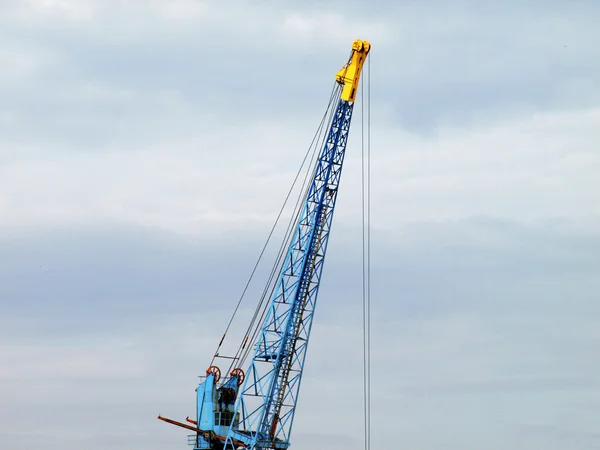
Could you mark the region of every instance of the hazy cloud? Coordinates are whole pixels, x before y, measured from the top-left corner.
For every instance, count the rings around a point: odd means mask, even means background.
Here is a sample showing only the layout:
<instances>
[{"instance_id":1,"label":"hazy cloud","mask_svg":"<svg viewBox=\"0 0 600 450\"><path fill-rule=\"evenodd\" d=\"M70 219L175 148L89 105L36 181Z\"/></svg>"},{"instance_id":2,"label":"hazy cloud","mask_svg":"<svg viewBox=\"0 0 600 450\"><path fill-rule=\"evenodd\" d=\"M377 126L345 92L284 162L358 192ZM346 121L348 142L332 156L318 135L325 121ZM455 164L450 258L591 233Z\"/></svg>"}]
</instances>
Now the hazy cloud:
<instances>
[{"instance_id":1,"label":"hazy cloud","mask_svg":"<svg viewBox=\"0 0 600 450\"><path fill-rule=\"evenodd\" d=\"M373 446L421 449L590 449L598 447L597 419L600 408L600 365L594 356L600 341L600 227L600 64L597 57L599 7L596 2L386 2L271 2L158 1L138 2L84 0L6 1L0 4L0 334L0 447L15 450L37 446L65 450L91 446L109 449L159 449L185 445L185 433L155 420L158 413L181 419L193 413L196 376L203 373L321 117L335 75L356 37L371 39L372 148ZM358 448L362 445L362 365L360 223L360 155L362 103L358 103L294 434L294 447ZM253 307L271 262L272 247L225 345L233 349Z\"/></svg>"}]
</instances>

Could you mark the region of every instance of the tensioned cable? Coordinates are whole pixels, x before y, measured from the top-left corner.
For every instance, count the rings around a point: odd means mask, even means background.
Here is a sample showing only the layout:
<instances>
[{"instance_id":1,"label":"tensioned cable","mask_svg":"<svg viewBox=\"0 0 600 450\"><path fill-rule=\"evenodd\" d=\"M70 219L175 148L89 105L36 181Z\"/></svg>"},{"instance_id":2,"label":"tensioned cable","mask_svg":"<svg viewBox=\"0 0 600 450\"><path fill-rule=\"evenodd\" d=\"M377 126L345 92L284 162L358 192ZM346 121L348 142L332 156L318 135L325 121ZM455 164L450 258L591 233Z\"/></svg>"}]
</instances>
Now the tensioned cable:
<instances>
[{"instance_id":1,"label":"tensioned cable","mask_svg":"<svg viewBox=\"0 0 600 450\"><path fill-rule=\"evenodd\" d=\"M370 199L370 80L370 57L367 63L368 70L367 85L367 134L367 141L365 153L365 100L364 77L361 81L362 86L361 93L361 205L362 231L362 294L363 316L363 388L364 442L365 450L369 450L371 446L371 345L370 340L371 336L370 325Z\"/></svg>"},{"instance_id":2,"label":"tensioned cable","mask_svg":"<svg viewBox=\"0 0 600 450\"><path fill-rule=\"evenodd\" d=\"M331 100L335 94L336 88L335 84L330 95L330 100L327 108L322 118L320 125L312 139L311 143L305 155L301 165L286 196L283 204L269 233L266 241L262 248L258 258L253 268L232 315L228 323L225 331L211 361L211 365L213 364L237 313L265 252L277 226L284 210L295 187L313 147L318 148L315 144L318 140L321 133L330 108ZM264 301L263 297L256 311L249 327L249 331L254 323L257 315ZM237 353L244 348L247 335L243 338ZM240 355L236 354L231 364L234 365L236 360ZM311 164L314 157L314 150L311 159Z\"/></svg>"},{"instance_id":3,"label":"tensioned cable","mask_svg":"<svg viewBox=\"0 0 600 450\"><path fill-rule=\"evenodd\" d=\"M365 147L364 136L365 132L364 127L364 76L361 80L361 227L361 232L362 238L361 242L362 258L362 273L361 277L362 283L362 321L363 343L363 409L364 443L364 449L368 450L368 415L367 411L368 399L367 384L368 380L367 373L367 361L368 357L367 350L367 325L366 302L366 292L365 267L366 263L365 246L366 239L365 236Z\"/></svg>"},{"instance_id":4,"label":"tensioned cable","mask_svg":"<svg viewBox=\"0 0 600 450\"><path fill-rule=\"evenodd\" d=\"M338 84L334 83L329 102L318 129L314 136L300 168L288 193L281 209L263 247L261 252L231 317L224 333L211 361L211 366L218 355L221 347L234 319L266 249L294 187L310 152L312 146L323 128L327 114L330 110L336 91L340 88ZM248 342L253 343L253 338L249 340L249 333L246 333L232 360L230 370L233 366L239 358L239 354L246 346ZM248 328L249 332L255 324L257 315L261 308L265 299L264 295L267 291L270 284L273 274L272 272L267 284L265 290ZM286 240L284 237L280 251L285 251ZM293 214L288 227L293 225L295 218ZM237 362L240 366L245 358L242 358ZM273 267L273 270L277 269L278 263L276 262ZM263 310L259 324L265 315ZM306 181L311 171L307 171ZM304 187L300 191L299 202ZM349 62L352 55L351 51L349 58ZM295 207L298 208L298 201ZM330 114L333 115L333 110ZM277 261L280 261L278 256Z\"/></svg>"},{"instance_id":5,"label":"tensioned cable","mask_svg":"<svg viewBox=\"0 0 600 450\"><path fill-rule=\"evenodd\" d=\"M371 448L371 73L370 69L371 63L371 57L367 62L368 75L367 80L367 174L367 283L367 324L368 322L367 344L368 356L367 365L368 385L367 383L368 397L367 413L368 419L368 447Z\"/></svg>"},{"instance_id":6,"label":"tensioned cable","mask_svg":"<svg viewBox=\"0 0 600 450\"><path fill-rule=\"evenodd\" d=\"M291 218L287 228L285 237L282 242L276 262L273 266L270 276L263 293L259 307L256 311L253 319L254 325L252 332L247 334L251 339L243 339L248 342L254 342L258 334L267 311L267 303L262 309L260 319L255 321L257 315L261 309L261 306L267 298L272 298L276 285L273 281L275 276L281 272L282 266L295 231L295 227L302 210L300 206L305 204L309 192L311 176L316 169L317 160L316 158L327 137L325 130L322 125L331 122L335 109L332 108L334 99L340 90L334 86L325 115L325 120L321 122L320 128L317 133L318 137L312 154L311 161L308 167L294 210L295 212ZM241 357L239 362L242 366L251 351L251 346L248 346ZM252 323L248 330L252 330Z\"/></svg>"},{"instance_id":7,"label":"tensioned cable","mask_svg":"<svg viewBox=\"0 0 600 450\"><path fill-rule=\"evenodd\" d=\"M306 153L299 169L288 192L284 202L279 212L275 222L270 232L252 272L238 303L221 342L220 346L230 326L242 300L261 260L291 195L308 157L311 153L311 149L316 141L317 141L326 118L328 110L326 111ZM265 298L264 291L263 295L251 321L247 332L244 336L228 371L232 369L240 355L239 354L244 348L248 340L248 337L253 326L264 302ZM273 275L272 273L265 289L267 289ZM333 87L331 96L333 96L335 91L335 86ZM214 359L218 353L219 347L215 355ZM311 164L313 159L311 156ZM274 269L277 265L276 262Z\"/></svg>"}]
</instances>

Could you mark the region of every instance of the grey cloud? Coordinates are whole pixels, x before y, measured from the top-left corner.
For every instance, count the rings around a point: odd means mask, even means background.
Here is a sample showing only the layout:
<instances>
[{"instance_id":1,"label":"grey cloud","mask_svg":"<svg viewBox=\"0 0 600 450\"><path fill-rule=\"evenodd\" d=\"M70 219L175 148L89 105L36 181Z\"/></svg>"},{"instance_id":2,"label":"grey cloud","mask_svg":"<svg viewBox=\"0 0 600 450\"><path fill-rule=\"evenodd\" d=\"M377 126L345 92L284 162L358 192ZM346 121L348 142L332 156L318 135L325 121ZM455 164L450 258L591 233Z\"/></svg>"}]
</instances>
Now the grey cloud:
<instances>
[{"instance_id":1,"label":"grey cloud","mask_svg":"<svg viewBox=\"0 0 600 450\"><path fill-rule=\"evenodd\" d=\"M168 233L123 226L110 229L97 228L48 231L33 233L6 231L0 244L3 281L0 285L2 302L7 311L54 317L83 313L96 318L125 314L150 315L202 308L221 310L233 307L265 238L261 234L232 232L229 239L209 244L197 238L184 238ZM392 232L373 232L373 260L374 294L386 302L393 312L402 316L446 314L450 311L510 311L519 306L528 295L535 295L534 304L555 309L580 301L579 307L594 308L599 283L595 276L600 270L600 238L595 234L583 235L572 230L558 231L542 226L525 226L512 222L487 219L442 223L406 225ZM354 241L360 237L359 230L340 226L332 239L323 296L334 298L325 305L326 314L332 314L341 299L355 297L360 290L360 255ZM250 293L256 295L271 263L270 257L275 249L272 245L257 275L257 284ZM579 289L572 290L572 283L580 283Z\"/></svg>"},{"instance_id":2,"label":"grey cloud","mask_svg":"<svg viewBox=\"0 0 600 450\"><path fill-rule=\"evenodd\" d=\"M119 227L112 230L54 230L31 235L21 232L5 232L1 242L2 266L0 289L1 303L4 311L46 318L45 326L62 328L66 325L89 327L107 320L129 320L131 315L140 316L162 314L194 309L201 305L203 309L217 308L223 299L239 295L231 283L214 283L214 279L226 280L230 275L233 280L245 276L252 263L239 254L237 260L231 257L231 247L225 243L215 247L164 233L136 228ZM73 317L80 317L81 321L73 321Z\"/></svg>"},{"instance_id":3,"label":"grey cloud","mask_svg":"<svg viewBox=\"0 0 600 450\"><path fill-rule=\"evenodd\" d=\"M372 251L373 426L375 448L490 450L510 448L587 449L597 448L597 417L600 405L598 346L600 243L596 218L596 113L583 110L598 105L597 2L427 2L309 2L262 2L254 9L236 2L206 17L185 9L202 3L169 2L181 11L166 11L164 2L61 2L80 11L31 12L36 3L12 1L0 5L0 25L6 38L0 51L0 164L0 212L0 446L17 450L42 444L50 450L98 446L108 449L157 449L185 446L185 433L155 420L158 413L181 419L193 411L196 376L205 370L261 246L273 205L281 200L295 162L289 147L316 126L333 77L355 36L373 40L372 92L375 132ZM349 155L345 184L332 236L294 434L294 448L325 445L332 450L362 445L362 363L360 231L358 227L359 160ZM269 265L260 272L226 342L227 351L236 346ZM358 155L358 127L348 149ZM571 108L575 114L546 113Z\"/></svg>"},{"instance_id":4,"label":"grey cloud","mask_svg":"<svg viewBox=\"0 0 600 450\"><path fill-rule=\"evenodd\" d=\"M6 128L9 137L35 127L41 140L42 136L68 144L73 139L79 146L86 141L107 144L129 136L146 142L168 134L171 127L181 131L181 120L188 124L184 131L190 133L197 112L209 112L224 121L238 121L245 117L294 117L311 115L325 101L332 77L345 56L340 56L340 45L327 42L327 27L316 28L310 44L294 47L294 34L285 35L280 21L293 11L266 5L248 8L248 21L258 20L256 27L245 24L241 12L229 16L223 12L195 27L140 12L135 8L121 10L121 20L104 10L92 23L60 26L37 22L24 26L8 26L10 39L49 56L50 62L34 78L13 83L4 93L6 106L18 116L17 124ZM381 43L373 43L373 107L392 110L397 126L416 131L431 131L441 123L467 124L482 116L493 118L512 110L544 108L563 109L594 105L600 96L596 86L600 71L591 43L599 40L593 18L597 8L582 3L568 11L539 4L513 8L467 8L467 3L429 9L380 3L387 11L386 17L349 8L341 12L328 5L294 12L310 24L326 14L340 15L340 22L358 23L361 16L372 29L385 28L387 35ZM106 100L90 99L84 90L91 85L106 91ZM174 97L180 108L164 103L165 95ZM130 29L124 18L138 15ZM134 95L119 97L117 92L128 92Z\"/></svg>"}]
</instances>

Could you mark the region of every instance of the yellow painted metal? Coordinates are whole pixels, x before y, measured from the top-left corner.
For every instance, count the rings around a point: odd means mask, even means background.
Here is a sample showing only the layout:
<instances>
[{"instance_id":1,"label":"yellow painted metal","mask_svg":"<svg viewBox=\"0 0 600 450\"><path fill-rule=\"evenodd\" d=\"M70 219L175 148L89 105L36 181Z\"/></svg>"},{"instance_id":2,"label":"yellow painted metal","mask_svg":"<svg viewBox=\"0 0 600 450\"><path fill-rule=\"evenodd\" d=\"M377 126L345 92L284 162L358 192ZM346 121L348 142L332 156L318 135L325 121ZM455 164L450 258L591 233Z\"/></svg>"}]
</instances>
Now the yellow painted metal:
<instances>
[{"instance_id":1,"label":"yellow painted metal","mask_svg":"<svg viewBox=\"0 0 600 450\"><path fill-rule=\"evenodd\" d=\"M372 45L368 41L358 40L354 40L352 47L352 53L348 62L336 75L336 81L344 86L341 95L341 99L354 103L356 95L363 65Z\"/></svg>"}]
</instances>

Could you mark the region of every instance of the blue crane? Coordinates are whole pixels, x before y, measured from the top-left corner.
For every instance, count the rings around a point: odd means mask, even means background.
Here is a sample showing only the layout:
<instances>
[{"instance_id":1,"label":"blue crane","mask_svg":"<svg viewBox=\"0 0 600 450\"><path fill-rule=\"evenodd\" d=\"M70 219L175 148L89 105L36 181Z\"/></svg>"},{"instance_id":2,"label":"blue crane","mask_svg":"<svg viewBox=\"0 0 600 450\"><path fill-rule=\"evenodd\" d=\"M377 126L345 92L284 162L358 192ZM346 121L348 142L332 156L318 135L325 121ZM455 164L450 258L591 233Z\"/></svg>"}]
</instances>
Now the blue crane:
<instances>
[{"instance_id":1,"label":"blue crane","mask_svg":"<svg viewBox=\"0 0 600 450\"><path fill-rule=\"evenodd\" d=\"M231 358L236 363L244 351L253 348L253 356L246 374L240 367L236 367L222 380L220 368L211 364L204 379L197 387L197 420L186 418L187 424L158 416L162 420L196 432L187 438L195 450L206 449L288 449L306 355L338 191L352 115L362 69L370 49L370 42L355 39L349 60L336 75L338 100L322 148L314 166L311 181L304 193L304 202L296 217L287 249L283 253L278 277L273 278L270 302L266 303L256 327L255 333L247 333L238 354ZM252 347L247 346L250 336Z\"/></svg>"}]
</instances>

